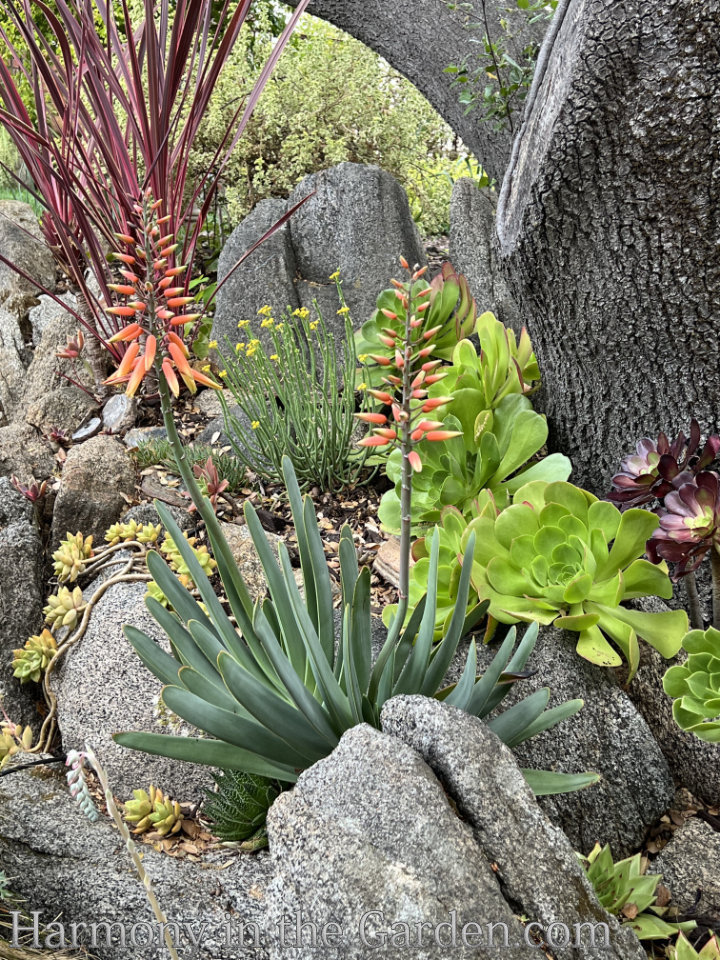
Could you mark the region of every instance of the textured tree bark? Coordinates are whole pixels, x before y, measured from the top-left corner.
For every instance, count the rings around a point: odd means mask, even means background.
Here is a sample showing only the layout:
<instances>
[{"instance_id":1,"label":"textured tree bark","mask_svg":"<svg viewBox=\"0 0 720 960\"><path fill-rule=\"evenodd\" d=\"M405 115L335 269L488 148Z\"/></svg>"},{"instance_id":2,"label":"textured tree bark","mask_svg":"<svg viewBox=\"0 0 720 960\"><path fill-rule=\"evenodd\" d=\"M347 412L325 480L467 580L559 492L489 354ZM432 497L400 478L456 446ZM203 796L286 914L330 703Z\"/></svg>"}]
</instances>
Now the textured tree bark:
<instances>
[{"instance_id":1,"label":"textured tree bark","mask_svg":"<svg viewBox=\"0 0 720 960\"><path fill-rule=\"evenodd\" d=\"M619 458L641 435L686 428L694 415L705 429L717 428L720 420L720 55L720 0L563 0L542 50L523 127L515 143L498 208L498 231L503 265L535 344L544 378L544 403L551 429L551 445L573 457L575 480L603 494Z\"/></svg>"},{"instance_id":2,"label":"textured tree bark","mask_svg":"<svg viewBox=\"0 0 720 960\"><path fill-rule=\"evenodd\" d=\"M510 156L513 136L512 130L494 131L491 123L479 123L475 112L465 115L465 108L459 101L459 90L445 70L450 64L458 64L467 56L477 58L482 31L468 29L468 23L482 22L482 5L475 0L473 10L450 10L446 0L313 0L308 12L332 23L361 41L382 56L417 87L449 124L490 174L500 181ZM540 43L548 23L540 20L531 25L527 16L506 0L486 0L489 32L493 38L505 35L500 23L502 17L512 38L508 46L510 55L517 60L523 47L532 41ZM287 0L294 7L298 0Z\"/></svg>"}]
</instances>

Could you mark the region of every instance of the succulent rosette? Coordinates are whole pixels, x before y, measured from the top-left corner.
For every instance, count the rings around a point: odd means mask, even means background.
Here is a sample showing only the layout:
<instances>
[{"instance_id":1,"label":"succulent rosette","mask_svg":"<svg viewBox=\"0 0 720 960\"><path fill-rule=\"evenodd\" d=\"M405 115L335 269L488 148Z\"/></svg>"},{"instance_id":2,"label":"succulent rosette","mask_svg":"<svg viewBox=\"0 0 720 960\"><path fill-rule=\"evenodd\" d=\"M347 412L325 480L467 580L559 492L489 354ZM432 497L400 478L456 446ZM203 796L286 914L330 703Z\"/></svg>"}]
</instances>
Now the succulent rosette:
<instances>
[{"instance_id":1,"label":"succulent rosette","mask_svg":"<svg viewBox=\"0 0 720 960\"><path fill-rule=\"evenodd\" d=\"M713 547L720 552L720 478L714 472L704 471L665 496L663 507L658 512L660 525L648 543L648 556L655 562L666 560L677 565L675 572L676 578L694 571Z\"/></svg>"},{"instance_id":2,"label":"succulent rosette","mask_svg":"<svg viewBox=\"0 0 720 960\"><path fill-rule=\"evenodd\" d=\"M664 691L674 699L673 716L676 723L683 729L691 732L704 741L720 743L720 631L710 626L706 631L696 630L690 631L683 640L682 646L688 655L685 663L673 666L666 673L663 682Z\"/></svg>"},{"instance_id":3,"label":"succulent rosette","mask_svg":"<svg viewBox=\"0 0 720 960\"><path fill-rule=\"evenodd\" d=\"M677 654L689 625L685 611L647 613L622 607L621 602L644 596L672 597L672 585L665 565L656 566L643 558L646 542L660 522L653 513L632 508L622 513L614 506L567 482L534 482L515 492L511 505L495 516L488 510L468 524L461 543L475 532L475 548L471 582L480 600L488 599L490 616L503 623L534 621L577 632L577 653L594 664L619 667L624 656L633 677L639 662L638 636L643 638L667 658Z\"/></svg>"},{"instance_id":4,"label":"succulent rosette","mask_svg":"<svg viewBox=\"0 0 720 960\"><path fill-rule=\"evenodd\" d=\"M720 450L720 435L711 435L702 450L698 453L701 438L699 423L692 419L689 438L680 432L673 441L669 441L665 433L660 433L657 441L647 436L637 443L635 452L622 460L619 472L612 477L613 490L606 499L627 507L640 506L656 499L662 500L667 494L683 485L711 464Z\"/></svg>"},{"instance_id":5,"label":"succulent rosette","mask_svg":"<svg viewBox=\"0 0 720 960\"><path fill-rule=\"evenodd\" d=\"M458 342L474 333L477 320L477 308L464 275L457 273L449 263L445 263L432 281L428 283L423 277L404 282L393 281L394 288L383 291L378 298L376 311L355 336L358 359L369 364L363 376L374 387L381 382L384 366L394 361L396 347L393 341L404 333L407 304L412 301L416 315L422 318L421 332L436 330L434 356L443 360L449 360Z\"/></svg>"},{"instance_id":6,"label":"succulent rosette","mask_svg":"<svg viewBox=\"0 0 720 960\"><path fill-rule=\"evenodd\" d=\"M534 480L554 481L567 479L571 471L571 462L563 454L553 454L530 464L546 443L548 428L545 417L534 411L529 399L517 392L503 397L493 411L484 407L484 394L473 399L470 391L450 391L453 413L443 417L442 428L458 433L445 443L436 445L423 440L417 446L423 469L413 477L412 521L418 533L424 526L439 522L444 506L455 505L466 518L472 517L475 500L485 489L492 492L500 508L507 505L516 490ZM387 460L386 473L396 487L383 495L378 517L388 531L395 532L400 529L402 461L400 453L395 450Z\"/></svg>"}]
</instances>

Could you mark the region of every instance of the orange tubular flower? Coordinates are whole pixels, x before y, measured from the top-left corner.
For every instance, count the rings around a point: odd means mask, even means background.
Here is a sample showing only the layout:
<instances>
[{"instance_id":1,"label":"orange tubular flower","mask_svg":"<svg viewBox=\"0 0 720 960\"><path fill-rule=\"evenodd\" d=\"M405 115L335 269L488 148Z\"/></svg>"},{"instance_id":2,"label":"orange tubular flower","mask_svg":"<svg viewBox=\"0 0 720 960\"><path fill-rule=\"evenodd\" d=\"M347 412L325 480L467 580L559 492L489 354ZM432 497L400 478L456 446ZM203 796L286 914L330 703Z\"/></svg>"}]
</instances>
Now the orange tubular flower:
<instances>
[{"instance_id":1,"label":"orange tubular flower","mask_svg":"<svg viewBox=\"0 0 720 960\"><path fill-rule=\"evenodd\" d=\"M120 306L106 308L106 312L110 314L122 317L131 317L135 315L136 309L128 305Z\"/></svg>"},{"instance_id":2,"label":"orange tubular flower","mask_svg":"<svg viewBox=\"0 0 720 960\"><path fill-rule=\"evenodd\" d=\"M104 382L110 384L123 380L132 370L139 353L140 347L138 342L134 341L126 351L115 373Z\"/></svg>"},{"instance_id":3,"label":"orange tubular flower","mask_svg":"<svg viewBox=\"0 0 720 960\"><path fill-rule=\"evenodd\" d=\"M369 390L368 392L376 399L383 403L388 404L392 404L393 400L392 396L388 393L383 391L375 390Z\"/></svg>"},{"instance_id":4,"label":"orange tubular flower","mask_svg":"<svg viewBox=\"0 0 720 960\"><path fill-rule=\"evenodd\" d=\"M146 372L144 357L141 356L136 359L134 368L126 389L126 396L133 397L145 376Z\"/></svg>"},{"instance_id":5,"label":"orange tubular flower","mask_svg":"<svg viewBox=\"0 0 720 960\"><path fill-rule=\"evenodd\" d=\"M422 469L422 462L420 457L417 451L411 451L408 455L408 461L415 472L420 472Z\"/></svg>"},{"instance_id":6,"label":"orange tubular flower","mask_svg":"<svg viewBox=\"0 0 720 960\"><path fill-rule=\"evenodd\" d=\"M379 436L373 435L362 438L358 443L359 446L370 447L379 447L388 445L389 441Z\"/></svg>"},{"instance_id":7,"label":"orange tubular flower","mask_svg":"<svg viewBox=\"0 0 720 960\"><path fill-rule=\"evenodd\" d=\"M175 397L179 397L180 390L179 383L175 372L169 359L165 358L162 363L162 372L165 377L169 388Z\"/></svg>"},{"instance_id":8,"label":"orange tubular flower","mask_svg":"<svg viewBox=\"0 0 720 960\"><path fill-rule=\"evenodd\" d=\"M222 389L222 385L216 382L202 373L192 368L191 370L191 374L194 380L198 383L213 389L220 390Z\"/></svg>"},{"instance_id":9,"label":"orange tubular flower","mask_svg":"<svg viewBox=\"0 0 720 960\"><path fill-rule=\"evenodd\" d=\"M185 381L187 375L191 377L191 369L186 354L171 340L168 344L168 350L175 366L178 372Z\"/></svg>"},{"instance_id":10,"label":"orange tubular flower","mask_svg":"<svg viewBox=\"0 0 720 960\"><path fill-rule=\"evenodd\" d=\"M423 412L429 412L452 401L453 397L440 397L436 398L431 398L424 403L421 408Z\"/></svg>"},{"instance_id":11,"label":"orange tubular flower","mask_svg":"<svg viewBox=\"0 0 720 960\"><path fill-rule=\"evenodd\" d=\"M122 330L109 339L108 343L123 342L127 342L135 339L143 332L143 328L137 323L131 323Z\"/></svg>"},{"instance_id":12,"label":"orange tubular flower","mask_svg":"<svg viewBox=\"0 0 720 960\"><path fill-rule=\"evenodd\" d=\"M359 413L354 416L362 421L374 424L383 425L387 423L387 418L384 414L376 413Z\"/></svg>"},{"instance_id":13,"label":"orange tubular flower","mask_svg":"<svg viewBox=\"0 0 720 960\"><path fill-rule=\"evenodd\" d=\"M435 431L430 431L425 435L425 439L429 441L442 441L449 440L462 435L461 431L433 430Z\"/></svg>"},{"instance_id":14,"label":"orange tubular flower","mask_svg":"<svg viewBox=\"0 0 720 960\"><path fill-rule=\"evenodd\" d=\"M155 335L149 335L146 340L144 357L145 365L145 372L149 371L153 364L155 358L157 346L157 341Z\"/></svg>"},{"instance_id":15,"label":"orange tubular flower","mask_svg":"<svg viewBox=\"0 0 720 960\"><path fill-rule=\"evenodd\" d=\"M389 440L393 440L397 439L397 431L393 429L387 428L380 428L373 431L376 435L385 438Z\"/></svg>"}]
</instances>

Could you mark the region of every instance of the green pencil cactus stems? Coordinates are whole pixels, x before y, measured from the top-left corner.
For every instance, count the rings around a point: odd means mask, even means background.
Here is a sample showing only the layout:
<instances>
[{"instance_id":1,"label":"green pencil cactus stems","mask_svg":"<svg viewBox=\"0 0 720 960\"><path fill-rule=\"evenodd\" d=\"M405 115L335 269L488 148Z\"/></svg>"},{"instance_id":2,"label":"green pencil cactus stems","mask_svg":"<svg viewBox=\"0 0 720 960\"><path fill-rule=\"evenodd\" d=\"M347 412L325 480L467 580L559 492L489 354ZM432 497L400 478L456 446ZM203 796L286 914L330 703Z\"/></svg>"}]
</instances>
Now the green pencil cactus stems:
<instances>
[{"instance_id":1,"label":"green pencil cactus stems","mask_svg":"<svg viewBox=\"0 0 720 960\"><path fill-rule=\"evenodd\" d=\"M48 602L43 611L47 622L53 630L65 627L71 628L75 626L81 613L86 609L87 605L84 601L81 588L76 586L72 591L66 587L61 587L56 594L49 597Z\"/></svg>"},{"instance_id":2,"label":"green pencil cactus stems","mask_svg":"<svg viewBox=\"0 0 720 960\"><path fill-rule=\"evenodd\" d=\"M665 675L663 682L665 692L674 699L673 714L676 723L683 729L691 732L704 741L720 743L720 631L710 626L706 631L692 630L683 638L682 645L688 656L685 663L672 666Z\"/></svg>"},{"instance_id":3,"label":"green pencil cactus stems","mask_svg":"<svg viewBox=\"0 0 720 960\"><path fill-rule=\"evenodd\" d=\"M73 535L68 532L65 539L60 544L58 548L53 554L54 572L60 582L75 582L84 571L88 561L93 555L93 536L84 537L80 531Z\"/></svg>"},{"instance_id":4,"label":"green pencil cactus stems","mask_svg":"<svg viewBox=\"0 0 720 960\"><path fill-rule=\"evenodd\" d=\"M49 630L44 629L40 635L32 636L27 640L23 648L13 650L13 674L22 684L31 681L39 684L48 665L57 652L57 645L54 637Z\"/></svg>"},{"instance_id":5,"label":"green pencil cactus stems","mask_svg":"<svg viewBox=\"0 0 720 960\"><path fill-rule=\"evenodd\" d=\"M678 652L689 624L684 611L647 613L622 607L622 601L645 596L672 597L672 586L665 565L655 566L643 558L646 542L658 525L658 517L644 510L631 509L622 514L617 508L566 482L527 484L514 494L512 504L498 514L488 509L469 523L462 542L475 533L472 583L480 599L488 599L490 615L501 622L534 621L555 626L578 633L577 653L598 665L619 666L625 657L632 678L639 663L638 635L642 637L668 659Z\"/></svg>"}]
</instances>

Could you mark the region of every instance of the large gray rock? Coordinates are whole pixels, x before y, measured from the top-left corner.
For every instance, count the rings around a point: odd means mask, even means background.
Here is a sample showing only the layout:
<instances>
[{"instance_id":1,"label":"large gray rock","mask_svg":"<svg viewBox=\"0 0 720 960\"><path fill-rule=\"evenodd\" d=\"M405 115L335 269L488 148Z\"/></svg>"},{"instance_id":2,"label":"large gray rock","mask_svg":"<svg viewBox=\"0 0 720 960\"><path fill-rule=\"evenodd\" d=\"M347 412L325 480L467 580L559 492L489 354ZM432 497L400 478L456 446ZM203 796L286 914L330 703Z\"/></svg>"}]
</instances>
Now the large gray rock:
<instances>
[{"instance_id":1,"label":"large gray rock","mask_svg":"<svg viewBox=\"0 0 720 960\"><path fill-rule=\"evenodd\" d=\"M20 318L24 317L31 305L38 299L38 283L47 289L53 289L55 285L55 261L42 236L37 217L28 204L12 200L0 200L0 249L5 257L37 283L32 283L3 263L0 263L0 302L5 310Z\"/></svg>"},{"instance_id":2,"label":"large gray rock","mask_svg":"<svg viewBox=\"0 0 720 960\"><path fill-rule=\"evenodd\" d=\"M112 733L139 730L158 733L172 733L174 720L157 705L162 685L143 665L123 633L123 625L134 626L167 646L166 638L145 607L146 582L119 582L106 587L107 573L83 591L86 601L99 592L87 629L78 643L70 649L57 668L54 688L58 702L58 720L64 750L81 749L86 742L95 749L107 771L116 794L124 800L130 798L132 790L154 784L181 801L200 801L202 787L210 782L208 768L151 755L121 747L112 740ZM119 573L122 567L112 567L110 573Z\"/></svg>"},{"instance_id":3,"label":"large gray rock","mask_svg":"<svg viewBox=\"0 0 720 960\"><path fill-rule=\"evenodd\" d=\"M473 838L471 829L456 816L436 778L417 753L399 741L364 724L345 733L334 753L303 773L293 791L279 796L268 816L268 833L277 875L268 888L268 925L271 957L292 960L317 956L306 940L299 946L292 936L281 942L277 930L283 917L297 918L315 923L319 930L332 921L343 931L343 939L327 937L322 953L324 960L361 958L378 955L378 938L387 937L380 954L385 958L447 958L448 947L434 942L432 930L456 913L459 943L453 957L503 957L500 945L463 946L459 941L461 928L468 922L505 924L517 958L536 957L536 950L524 944L522 927L503 898L500 884ZM404 947L393 941L389 928L395 923L408 923L416 938ZM419 945L417 935L418 921L431 925ZM362 942L363 930L368 944Z\"/></svg>"},{"instance_id":4,"label":"large gray rock","mask_svg":"<svg viewBox=\"0 0 720 960\"><path fill-rule=\"evenodd\" d=\"M328 277L339 269L345 297L356 329L373 314L378 295L400 271L398 260L402 254L411 264L426 264L425 251L410 212L406 193L392 176L378 167L342 162L334 168L306 177L295 189L288 202L293 205L315 190L314 194L290 219L290 230L297 269L302 280L330 288L332 292L331 303L335 304L335 284ZM336 314L324 317L328 325L342 334L344 329Z\"/></svg>"},{"instance_id":5,"label":"large gray rock","mask_svg":"<svg viewBox=\"0 0 720 960\"><path fill-rule=\"evenodd\" d=\"M25 421L45 436L49 436L55 428L62 430L69 436L73 436L84 423L90 418L97 408L97 401L92 397L68 382L49 391L26 406Z\"/></svg>"},{"instance_id":6,"label":"large gray rock","mask_svg":"<svg viewBox=\"0 0 720 960\"><path fill-rule=\"evenodd\" d=\"M101 435L70 449L66 459L53 513L52 540L55 545L69 533L73 534L80 530L86 536L93 535L97 543L101 542L107 528L118 519L126 509L135 489L135 473L132 461L125 447L117 440L108 436Z\"/></svg>"},{"instance_id":7,"label":"large gray rock","mask_svg":"<svg viewBox=\"0 0 720 960\"><path fill-rule=\"evenodd\" d=\"M43 624L43 547L33 505L13 488L8 478L0 476L0 553L3 563L3 574L0 580L0 701L14 723L36 723L38 718L35 703L38 693L38 687L31 683L23 685L14 677L11 665L13 649L22 647L29 637L40 632Z\"/></svg>"},{"instance_id":8,"label":"large gray rock","mask_svg":"<svg viewBox=\"0 0 720 960\"><path fill-rule=\"evenodd\" d=\"M40 345L46 329L56 317L61 316L66 317L77 326L77 321L55 300L46 294L38 297L38 304L29 311L29 319L33 346L37 348ZM69 292L58 295L58 299L75 311L78 305L77 298Z\"/></svg>"},{"instance_id":9,"label":"large gray rock","mask_svg":"<svg viewBox=\"0 0 720 960\"><path fill-rule=\"evenodd\" d=\"M26 368L30 360L29 353L25 345L18 320L14 315L0 308L0 425L10 422L24 391Z\"/></svg>"},{"instance_id":10,"label":"large gray rock","mask_svg":"<svg viewBox=\"0 0 720 960\"><path fill-rule=\"evenodd\" d=\"M288 201L262 200L233 233L221 255L218 266L219 278L223 278L246 250L255 242L290 208L314 192L282 228L262 244L228 280L218 295L213 331L218 342L227 336L233 344L252 335L248 329L238 338L237 321L244 319L252 321L251 332L269 346L271 341L256 313L264 305L270 305L277 320L286 306L313 309L313 300L318 299L325 322L341 343L345 333L345 321L337 312L340 305L331 275L339 268L343 284L343 290L356 329L372 315L377 297L399 271L398 258L403 255L412 263L425 264L425 251L409 210L407 196L391 175L377 167L344 162L328 170L306 177L296 188Z\"/></svg>"},{"instance_id":11,"label":"large gray rock","mask_svg":"<svg viewBox=\"0 0 720 960\"><path fill-rule=\"evenodd\" d=\"M54 452L50 444L42 439L34 428L28 424L15 422L0 428L0 476L17 475L21 481L28 482L31 478L44 479L51 475L55 466Z\"/></svg>"},{"instance_id":12,"label":"large gray rock","mask_svg":"<svg viewBox=\"0 0 720 960\"><path fill-rule=\"evenodd\" d=\"M284 225L265 241L238 267L224 284L217 297L213 333L224 353L229 349L223 338L228 337L232 347L237 341L250 339L248 330L241 336L236 325L241 320L251 320L254 336L260 333L259 309L266 305L272 306L274 318L279 319L288 304L293 309L300 305L293 283L296 269L288 225ZM287 201L269 199L261 201L233 232L224 247L218 262L218 280L222 282L243 254L255 243L286 213Z\"/></svg>"},{"instance_id":13,"label":"large gray rock","mask_svg":"<svg viewBox=\"0 0 720 960\"><path fill-rule=\"evenodd\" d=\"M680 828L650 867L648 872L662 875L664 885L670 889L673 905L683 913L688 912L702 920L703 924L717 930L720 926L720 834L707 823L693 816Z\"/></svg>"},{"instance_id":14,"label":"large gray rock","mask_svg":"<svg viewBox=\"0 0 720 960\"><path fill-rule=\"evenodd\" d=\"M417 696L400 696L386 702L381 717L383 731L399 738L423 757L457 805L460 814L471 826L488 862L494 863L505 897L519 908L520 913L538 920L546 929L552 922L563 923L571 929L582 923L610 923L614 950L602 951L602 957L645 958L633 933L609 918L598 902L566 836L543 815L511 752L481 720L435 700ZM599 955L595 951L559 945L553 951L557 960Z\"/></svg>"},{"instance_id":15,"label":"large gray rock","mask_svg":"<svg viewBox=\"0 0 720 960\"><path fill-rule=\"evenodd\" d=\"M12 880L13 890L24 899L27 912L38 911L41 926L58 920L60 927L50 928L56 935L64 930L68 949L72 940L72 923L77 923L77 946L87 946L91 955L104 960L163 960L168 956L142 886L112 822L104 815L92 825L70 797L61 767L41 767L0 778L0 867ZM180 956L209 960L263 960L268 956L263 946L253 947L255 928L262 937L265 891L271 875L270 857L265 853L245 857L225 850L205 855L201 864L157 852L150 846L139 844L144 866L169 924L179 924L179 936L175 941ZM127 942L123 947L119 927L110 927L110 946L103 923L122 925ZM97 946L91 948L92 924L97 924ZM47 943L57 949L61 943L56 939ZM240 924L245 923L244 947Z\"/></svg>"},{"instance_id":16,"label":"large gray rock","mask_svg":"<svg viewBox=\"0 0 720 960\"><path fill-rule=\"evenodd\" d=\"M105 430L112 434L125 432L134 426L137 417L138 401L136 397L129 397L124 393L119 393L110 397L103 409L103 425Z\"/></svg>"},{"instance_id":17,"label":"large gray rock","mask_svg":"<svg viewBox=\"0 0 720 960\"><path fill-rule=\"evenodd\" d=\"M59 388L86 396L82 391L64 378L70 377L91 392L94 388L93 378L83 363L58 357L56 353L67 345L68 338L76 338L80 322L60 304L46 296L42 296L35 319L35 330L41 331L41 337L34 350L33 357L27 372L27 381L22 407L29 410L34 404L42 401L49 391ZM76 304L72 295L64 295L61 299L73 308ZM86 339L90 335L85 331Z\"/></svg>"},{"instance_id":18,"label":"large gray rock","mask_svg":"<svg viewBox=\"0 0 720 960\"><path fill-rule=\"evenodd\" d=\"M467 277L471 292L476 301L479 313L491 311L506 325L519 332L521 326L516 305L504 279L495 249L495 221L497 194L489 189L479 189L471 178L462 178L453 185L450 210L450 261L456 269Z\"/></svg>"},{"instance_id":19,"label":"large gray rock","mask_svg":"<svg viewBox=\"0 0 720 960\"><path fill-rule=\"evenodd\" d=\"M580 697L585 705L574 717L518 746L514 751L522 766L566 772L594 771L602 775L599 784L579 792L540 799L540 804L553 823L562 827L577 851L587 854L597 842L610 844L616 859L632 853L641 845L647 830L668 808L674 796L674 789L667 763L646 722L609 671L591 664L575 653L577 635L542 627L540 637L528 667L537 671L534 675L518 684L505 700L505 705L546 686L552 690L550 707ZM479 670L484 668L495 650L485 646L479 653Z\"/></svg>"}]
</instances>

